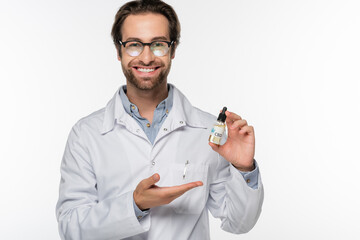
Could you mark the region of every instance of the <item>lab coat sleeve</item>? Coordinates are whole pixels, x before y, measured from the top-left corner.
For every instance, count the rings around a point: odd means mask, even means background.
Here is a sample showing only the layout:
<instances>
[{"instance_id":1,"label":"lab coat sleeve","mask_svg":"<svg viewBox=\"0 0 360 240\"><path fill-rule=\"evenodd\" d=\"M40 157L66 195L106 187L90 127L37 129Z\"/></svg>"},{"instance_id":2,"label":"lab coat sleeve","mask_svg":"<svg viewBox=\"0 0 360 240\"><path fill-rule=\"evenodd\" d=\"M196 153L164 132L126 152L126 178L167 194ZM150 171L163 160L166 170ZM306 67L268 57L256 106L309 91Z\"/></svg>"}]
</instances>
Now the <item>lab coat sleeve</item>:
<instances>
[{"instance_id":1,"label":"lab coat sleeve","mask_svg":"<svg viewBox=\"0 0 360 240\"><path fill-rule=\"evenodd\" d=\"M149 230L150 224L150 216L146 216L139 222L135 215L133 204L133 192L128 192L100 201L98 199L96 178L87 149L83 141L79 128L76 124L70 133L66 146L61 166L61 177L59 199L56 208L56 212L61 239L71 240L100 239L120 239L136 235Z\"/></svg>"},{"instance_id":2,"label":"lab coat sleeve","mask_svg":"<svg viewBox=\"0 0 360 240\"><path fill-rule=\"evenodd\" d=\"M246 182L242 174L232 165L219 155L218 156L218 161L217 166L213 171L213 176L215 176L212 180L209 191L209 197L207 202L207 206L212 215L216 218L221 218L221 228L228 232L239 234L248 232L253 228L257 221L261 212L264 195L263 185L262 185L260 173L258 175L258 187L255 189L251 188Z\"/></svg>"}]
</instances>

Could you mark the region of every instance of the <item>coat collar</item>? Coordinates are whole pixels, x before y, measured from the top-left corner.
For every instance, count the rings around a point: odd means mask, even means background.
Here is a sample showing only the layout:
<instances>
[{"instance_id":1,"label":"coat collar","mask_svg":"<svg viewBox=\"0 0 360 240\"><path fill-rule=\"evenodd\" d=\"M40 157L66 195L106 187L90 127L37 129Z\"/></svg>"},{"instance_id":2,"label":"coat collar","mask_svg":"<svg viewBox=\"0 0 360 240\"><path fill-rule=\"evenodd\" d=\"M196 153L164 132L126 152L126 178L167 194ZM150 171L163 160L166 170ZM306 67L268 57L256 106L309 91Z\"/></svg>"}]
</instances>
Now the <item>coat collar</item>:
<instances>
[{"instance_id":1,"label":"coat collar","mask_svg":"<svg viewBox=\"0 0 360 240\"><path fill-rule=\"evenodd\" d=\"M201 117L199 114L199 110L193 107L186 97L172 84L173 90L173 106L168 117L174 122L179 122L183 121L187 125L193 127L206 128L207 124ZM105 108L103 124L102 128L101 133L104 134L113 130L116 123L123 123L129 120L130 116L126 112L123 106L119 93L121 86L115 93L113 97L107 104Z\"/></svg>"}]
</instances>

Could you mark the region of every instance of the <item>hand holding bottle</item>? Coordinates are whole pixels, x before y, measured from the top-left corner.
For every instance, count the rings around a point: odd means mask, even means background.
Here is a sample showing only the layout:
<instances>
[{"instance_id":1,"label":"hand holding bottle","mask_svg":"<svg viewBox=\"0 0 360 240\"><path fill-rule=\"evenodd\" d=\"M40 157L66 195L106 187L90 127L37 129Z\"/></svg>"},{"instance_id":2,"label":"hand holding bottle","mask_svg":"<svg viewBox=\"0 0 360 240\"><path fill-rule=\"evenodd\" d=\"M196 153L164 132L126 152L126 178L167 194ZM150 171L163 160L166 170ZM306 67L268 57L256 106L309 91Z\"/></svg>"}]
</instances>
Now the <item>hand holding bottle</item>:
<instances>
[{"instance_id":1,"label":"hand holding bottle","mask_svg":"<svg viewBox=\"0 0 360 240\"><path fill-rule=\"evenodd\" d=\"M226 122L228 129L228 137L226 142L222 145L215 144L210 141L209 144L213 150L217 152L228 161L234 165L238 169L242 171L253 171L254 167L255 139L254 128L248 125L247 121L243 119L238 115L229 111L225 111L226 118Z\"/></svg>"}]
</instances>

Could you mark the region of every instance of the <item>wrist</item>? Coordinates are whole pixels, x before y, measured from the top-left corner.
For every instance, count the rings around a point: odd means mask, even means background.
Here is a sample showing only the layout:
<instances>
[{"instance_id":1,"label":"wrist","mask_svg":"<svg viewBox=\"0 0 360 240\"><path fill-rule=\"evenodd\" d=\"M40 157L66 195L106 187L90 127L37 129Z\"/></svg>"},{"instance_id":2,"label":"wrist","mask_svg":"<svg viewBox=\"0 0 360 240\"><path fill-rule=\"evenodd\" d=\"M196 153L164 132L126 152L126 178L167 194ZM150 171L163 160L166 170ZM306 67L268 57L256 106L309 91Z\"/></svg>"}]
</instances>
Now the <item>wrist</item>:
<instances>
[{"instance_id":1,"label":"wrist","mask_svg":"<svg viewBox=\"0 0 360 240\"><path fill-rule=\"evenodd\" d=\"M250 172L254 170L255 168L255 164L254 162L249 166L239 166L232 164L236 169L242 172Z\"/></svg>"},{"instance_id":2,"label":"wrist","mask_svg":"<svg viewBox=\"0 0 360 240\"><path fill-rule=\"evenodd\" d=\"M135 204L140 211L145 211L148 209L144 209L143 205L142 207L141 205L137 199L136 193L134 190L133 195L133 199Z\"/></svg>"}]
</instances>

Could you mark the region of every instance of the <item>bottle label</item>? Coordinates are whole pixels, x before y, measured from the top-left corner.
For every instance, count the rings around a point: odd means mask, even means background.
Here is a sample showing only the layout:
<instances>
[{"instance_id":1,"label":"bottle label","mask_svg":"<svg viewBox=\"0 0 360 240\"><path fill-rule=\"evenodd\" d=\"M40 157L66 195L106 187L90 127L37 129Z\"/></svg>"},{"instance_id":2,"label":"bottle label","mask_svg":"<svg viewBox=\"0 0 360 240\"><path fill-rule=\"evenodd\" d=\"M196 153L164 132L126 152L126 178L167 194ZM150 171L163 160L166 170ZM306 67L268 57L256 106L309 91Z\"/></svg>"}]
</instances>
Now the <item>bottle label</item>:
<instances>
[{"instance_id":1,"label":"bottle label","mask_svg":"<svg viewBox=\"0 0 360 240\"><path fill-rule=\"evenodd\" d=\"M219 145L225 129L225 125L221 126L216 125L216 126L213 127L211 131L210 138L209 136L209 141L215 144L218 144Z\"/></svg>"}]
</instances>

